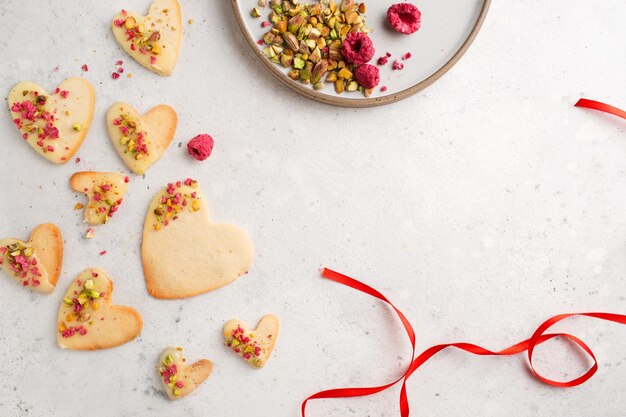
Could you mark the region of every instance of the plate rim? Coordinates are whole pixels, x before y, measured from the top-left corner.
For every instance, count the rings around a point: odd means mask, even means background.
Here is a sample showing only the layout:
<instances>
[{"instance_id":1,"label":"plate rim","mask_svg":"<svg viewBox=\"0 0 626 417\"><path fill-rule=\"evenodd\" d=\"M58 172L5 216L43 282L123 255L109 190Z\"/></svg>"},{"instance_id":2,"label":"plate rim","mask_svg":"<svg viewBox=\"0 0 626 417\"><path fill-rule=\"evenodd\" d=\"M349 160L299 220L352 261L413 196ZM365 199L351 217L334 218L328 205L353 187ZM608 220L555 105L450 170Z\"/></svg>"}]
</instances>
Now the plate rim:
<instances>
[{"instance_id":1,"label":"plate rim","mask_svg":"<svg viewBox=\"0 0 626 417\"><path fill-rule=\"evenodd\" d=\"M407 98L427 88L449 71L463 56L472 44L480 30L490 8L491 0L483 0L483 5L476 21L467 38L453 56L436 71L425 79L414 85L398 92L381 97L373 97L361 99L356 99L332 96L320 93L311 88L310 85L294 82L286 77L279 67L264 56L249 31L243 17L242 10L239 6L239 0L231 0L232 8L239 28L247 44L254 52L257 58L270 72L277 79L292 90L308 98L321 103L340 107L355 108L365 108L381 106L398 102Z\"/></svg>"}]
</instances>

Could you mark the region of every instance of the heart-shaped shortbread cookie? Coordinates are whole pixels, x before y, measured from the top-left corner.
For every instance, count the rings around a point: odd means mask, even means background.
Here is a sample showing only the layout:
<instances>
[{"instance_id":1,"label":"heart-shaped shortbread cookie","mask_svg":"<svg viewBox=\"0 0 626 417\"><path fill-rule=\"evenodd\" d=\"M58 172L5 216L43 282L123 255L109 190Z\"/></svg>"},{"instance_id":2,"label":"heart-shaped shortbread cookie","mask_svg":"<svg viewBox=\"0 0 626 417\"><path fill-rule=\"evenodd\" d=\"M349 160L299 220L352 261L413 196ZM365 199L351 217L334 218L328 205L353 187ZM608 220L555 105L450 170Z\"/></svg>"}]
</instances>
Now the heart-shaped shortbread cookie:
<instances>
[{"instance_id":1,"label":"heart-shaped shortbread cookie","mask_svg":"<svg viewBox=\"0 0 626 417\"><path fill-rule=\"evenodd\" d=\"M213 365L209 360L203 359L196 362L190 365L185 364L186 360L182 354L182 347L175 348L171 347L164 350L161 354L157 368L167 394L170 399L175 400L184 397L190 393L207 379L211 373Z\"/></svg>"},{"instance_id":2,"label":"heart-shaped shortbread cookie","mask_svg":"<svg viewBox=\"0 0 626 417\"><path fill-rule=\"evenodd\" d=\"M88 196L89 200L84 211L84 220L91 225L97 225L106 223L117 211L122 202L127 190L128 177L117 173L85 171L76 173L70 178L70 185L73 190L84 193Z\"/></svg>"},{"instance_id":3,"label":"heart-shaped shortbread cookie","mask_svg":"<svg viewBox=\"0 0 626 417\"><path fill-rule=\"evenodd\" d=\"M34 229L28 242L24 242L14 238L0 239L0 268L19 282L25 287L29 287L36 291L44 293L51 293L55 287L62 267L63 251L63 243L60 231L54 224L43 224Z\"/></svg>"},{"instance_id":4,"label":"heart-shaped shortbread cookie","mask_svg":"<svg viewBox=\"0 0 626 417\"><path fill-rule=\"evenodd\" d=\"M188 179L183 182L171 183L156 195L149 207L144 226L142 249L142 258L146 282L149 293L156 298L184 298L207 292L228 284L249 270L253 256L253 247L248 235L237 226L212 222L206 200L195 180Z\"/></svg>"},{"instance_id":5,"label":"heart-shaped shortbread cookie","mask_svg":"<svg viewBox=\"0 0 626 417\"><path fill-rule=\"evenodd\" d=\"M91 268L84 271L72 282L61 303L58 316L58 333L57 340L60 347L75 350L86 350L105 349L121 345L130 341L137 337L142 328L142 318L134 308L113 305L111 299L113 285L104 270L97 268Z\"/></svg>"},{"instance_id":6,"label":"heart-shaped shortbread cookie","mask_svg":"<svg viewBox=\"0 0 626 417\"><path fill-rule=\"evenodd\" d=\"M278 336L279 328L279 319L275 316L270 314L263 317L259 323L256 329L251 330L238 320L231 320L226 323L223 328L225 343L229 348L248 362L252 366L258 368L262 368L269 358L275 345Z\"/></svg>"},{"instance_id":7,"label":"heart-shaped shortbread cookie","mask_svg":"<svg viewBox=\"0 0 626 417\"><path fill-rule=\"evenodd\" d=\"M178 121L178 117L174 109L166 105L158 105L142 116L134 107L127 103L119 102L111 106L107 114L107 126L109 135L116 150L126 165L137 174L142 174L153 164L159 160L169 145L175 133Z\"/></svg>"},{"instance_id":8,"label":"heart-shaped shortbread cookie","mask_svg":"<svg viewBox=\"0 0 626 417\"><path fill-rule=\"evenodd\" d=\"M170 75L173 71L177 61L182 37L182 19L180 6L177 0L154 0L146 17L134 12L123 10L116 15L112 23L112 30L117 41L127 53L145 67L154 72L161 75Z\"/></svg>"},{"instance_id":9,"label":"heart-shaped shortbread cookie","mask_svg":"<svg viewBox=\"0 0 626 417\"><path fill-rule=\"evenodd\" d=\"M14 123L24 138L36 151L47 159L57 164L63 164L70 160L82 143L87 134L92 121L95 103L95 91L89 82L81 78L68 78L51 94L47 93L44 88L32 82L22 82L16 85L10 93L8 99L9 106Z\"/></svg>"}]
</instances>

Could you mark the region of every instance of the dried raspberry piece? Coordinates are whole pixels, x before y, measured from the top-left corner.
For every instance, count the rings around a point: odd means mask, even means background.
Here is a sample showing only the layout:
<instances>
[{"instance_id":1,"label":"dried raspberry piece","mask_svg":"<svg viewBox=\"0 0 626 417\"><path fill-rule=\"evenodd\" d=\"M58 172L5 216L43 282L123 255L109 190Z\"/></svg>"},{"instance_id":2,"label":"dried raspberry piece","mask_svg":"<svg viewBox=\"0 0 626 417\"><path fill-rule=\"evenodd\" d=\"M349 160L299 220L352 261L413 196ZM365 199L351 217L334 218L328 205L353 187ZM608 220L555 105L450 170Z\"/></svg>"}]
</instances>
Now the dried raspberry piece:
<instances>
[{"instance_id":1,"label":"dried raspberry piece","mask_svg":"<svg viewBox=\"0 0 626 417\"><path fill-rule=\"evenodd\" d=\"M421 25L421 12L415 5L408 3L399 3L393 5L388 9L387 16L388 21L397 32L408 35L417 32Z\"/></svg>"},{"instance_id":2,"label":"dried raspberry piece","mask_svg":"<svg viewBox=\"0 0 626 417\"><path fill-rule=\"evenodd\" d=\"M361 65L355 69L354 73L356 81L365 88L374 88L379 84L380 80L380 73L378 68L373 65L365 64Z\"/></svg>"},{"instance_id":3,"label":"dried raspberry piece","mask_svg":"<svg viewBox=\"0 0 626 417\"><path fill-rule=\"evenodd\" d=\"M214 144L214 140L210 135L206 134L200 134L190 140L187 145L187 149L189 154L193 157L199 161L203 161L207 159L211 154Z\"/></svg>"},{"instance_id":4,"label":"dried raspberry piece","mask_svg":"<svg viewBox=\"0 0 626 417\"><path fill-rule=\"evenodd\" d=\"M393 63L392 69L393 67L393 70L403 70L404 68L404 64L397 60Z\"/></svg>"},{"instance_id":5,"label":"dried raspberry piece","mask_svg":"<svg viewBox=\"0 0 626 417\"><path fill-rule=\"evenodd\" d=\"M368 63L374 55L375 51L372 41L364 32L352 32L347 35L342 46L342 52L344 57L347 61L358 65Z\"/></svg>"}]
</instances>

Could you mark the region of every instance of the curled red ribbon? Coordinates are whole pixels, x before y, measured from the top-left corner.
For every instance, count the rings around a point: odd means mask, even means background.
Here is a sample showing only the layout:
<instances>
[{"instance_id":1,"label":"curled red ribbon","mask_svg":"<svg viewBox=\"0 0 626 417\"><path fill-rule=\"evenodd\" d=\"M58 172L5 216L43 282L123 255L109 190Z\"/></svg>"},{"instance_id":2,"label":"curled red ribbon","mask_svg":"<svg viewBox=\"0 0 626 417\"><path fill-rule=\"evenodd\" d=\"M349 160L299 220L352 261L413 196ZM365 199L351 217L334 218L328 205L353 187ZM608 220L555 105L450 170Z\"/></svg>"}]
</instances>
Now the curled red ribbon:
<instances>
[{"instance_id":1,"label":"curled red ribbon","mask_svg":"<svg viewBox=\"0 0 626 417\"><path fill-rule=\"evenodd\" d=\"M575 105L577 107L581 107L590 109L605 112L626 119L626 111L620 109L610 105L600 102L592 100L584 99L581 98Z\"/></svg>"},{"instance_id":2,"label":"curled red ribbon","mask_svg":"<svg viewBox=\"0 0 626 417\"><path fill-rule=\"evenodd\" d=\"M302 417L306 417L305 411L308 401L316 399L369 396L383 391L402 381L402 386L400 396L400 412L402 417L409 417L409 405L406 390L406 383L409 377L423 364L439 352L449 347L453 347L476 355L489 356L503 356L514 355L527 351L530 369L533 375L541 381L547 384L558 387L573 387L583 383L593 376L598 369L598 363L591 349L580 339L570 334L564 333L544 333L553 325L572 316L586 316L622 324L626 324L626 315L606 313L579 313L563 314L552 317L539 326L530 338L500 351L492 351L471 343L453 343L436 345L422 352L419 356L415 357L415 333L411 325L402 312L397 309L383 294L371 287L359 281L334 271L324 268L321 275L325 278L337 282L379 299L392 307L400 319L407 333L413 349L411 363L403 375L394 381L384 385L372 387L339 388L322 391L312 395L303 401L301 409ZM580 377L564 382L551 380L539 374L533 366L533 354L535 347L555 337L566 338L581 347L593 359L594 363L590 369Z\"/></svg>"}]
</instances>

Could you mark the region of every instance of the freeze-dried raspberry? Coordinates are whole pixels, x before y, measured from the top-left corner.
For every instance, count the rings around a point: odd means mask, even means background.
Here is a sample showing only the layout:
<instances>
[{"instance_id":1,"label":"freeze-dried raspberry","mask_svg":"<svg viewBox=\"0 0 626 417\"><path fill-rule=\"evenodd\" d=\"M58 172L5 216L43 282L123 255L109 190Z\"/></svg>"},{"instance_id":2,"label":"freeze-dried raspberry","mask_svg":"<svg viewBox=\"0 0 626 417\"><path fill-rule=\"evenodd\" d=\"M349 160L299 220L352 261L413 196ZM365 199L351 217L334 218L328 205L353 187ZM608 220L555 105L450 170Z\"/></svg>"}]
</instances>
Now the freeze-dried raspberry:
<instances>
[{"instance_id":1,"label":"freeze-dried raspberry","mask_svg":"<svg viewBox=\"0 0 626 417\"><path fill-rule=\"evenodd\" d=\"M365 88L374 88L379 84L380 80L380 73L378 68L373 65L368 64L364 64L357 67L354 71L355 78L357 82Z\"/></svg>"},{"instance_id":2,"label":"freeze-dried raspberry","mask_svg":"<svg viewBox=\"0 0 626 417\"><path fill-rule=\"evenodd\" d=\"M210 135L206 134L200 134L195 137L189 141L187 145L188 153L196 159L200 161L206 160L210 155L213 149L214 144L214 140Z\"/></svg>"},{"instance_id":3,"label":"freeze-dried raspberry","mask_svg":"<svg viewBox=\"0 0 626 417\"><path fill-rule=\"evenodd\" d=\"M344 57L347 61L358 65L368 63L374 55L375 51L372 41L364 32L351 32L346 37L342 46L342 52Z\"/></svg>"},{"instance_id":4,"label":"freeze-dried raspberry","mask_svg":"<svg viewBox=\"0 0 626 417\"><path fill-rule=\"evenodd\" d=\"M399 3L393 5L388 9L387 16L388 21L397 32L408 35L417 32L421 25L421 12L415 5L408 3Z\"/></svg>"}]
</instances>

